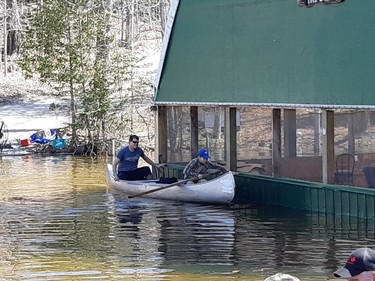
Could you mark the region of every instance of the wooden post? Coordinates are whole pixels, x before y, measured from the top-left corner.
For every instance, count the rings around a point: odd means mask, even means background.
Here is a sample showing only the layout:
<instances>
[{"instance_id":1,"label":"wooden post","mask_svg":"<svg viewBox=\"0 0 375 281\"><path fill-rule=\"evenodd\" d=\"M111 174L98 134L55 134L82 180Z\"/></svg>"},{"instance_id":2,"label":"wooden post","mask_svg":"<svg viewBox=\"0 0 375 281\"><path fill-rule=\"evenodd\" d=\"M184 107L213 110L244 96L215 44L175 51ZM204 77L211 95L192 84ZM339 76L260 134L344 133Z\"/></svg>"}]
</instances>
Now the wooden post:
<instances>
[{"instance_id":1,"label":"wooden post","mask_svg":"<svg viewBox=\"0 0 375 281\"><path fill-rule=\"evenodd\" d=\"M334 183L335 162L334 145L334 112L331 110L323 110L322 113L322 183Z\"/></svg>"},{"instance_id":2,"label":"wooden post","mask_svg":"<svg viewBox=\"0 0 375 281\"><path fill-rule=\"evenodd\" d=\"M355 153L355 134L354 125L353 114L354 113L350 112L348 118L348 152L354 155Z\"/></svg>"},{"instance_id":3,"label":"wooden post","mask_svg":"<svg viewBox=\"0 0 375 281\"><path fill-rule=\"evenodd\" d=\"M296 110L294 109L284 109L284 157L287 158L291 158L296 157Z\"/></svg>"},{"instance_id":4,"label":"wooden post","mask_svg":"<svg viewBox=\"0 0 375 281\"><path fill-rule=\"evenodd\" d=\"M190 108L190 133L191 137L190 144L191 145L190 149L191 155L191 159L196 158L198 153L199 148L198 147L198 108L197 106L193 106L191 107Z\"/></svg>"},{"instance_id":5,"label":"wooden post","mask_svg":"<svg viewBox=\"0 0 375 281\"><path fill-rule=\"evenodd\" d=\"M279 109L273 109L272 112L272 131L273 135L272 150L272 156L273 176L276 177L280 177L281 171L281 166L280 168L281 162L281 110Z\"/></svg>"},{"instance_id":6,"label":"wooden post","mask_svg":"<svg viewBox=\"0 0 375 281\"><path fill-rule=\"evenodd\" d=\"M327 112L327 133L328 131L327 140L327 150L328 178L328 183L334 183L335 164L334 135L334 111L330 110L328 111Z\"/></svg>"},{"instance_id":7,"label":"wooden post","mask_svg":"<svg viewBox=\"0 0 375 281\"><path fill-rule=\"evenodd\" d=\"M315 112L314 117L314 154L315 156L319 156L320 150L320 126L321 116L320 112L316 114Z\"/></svg>"},{"instance_id":8,"label":"wooden post","mask_svg":"<svg viewBox=\"0 0 375 281\"><path fill-rule=\"evenodd\" d=\"M7 76L7 2L8 1L4 0L4 17L3 21L4 27L4 76Z\"/></svg>"},{"instance_id":9,"label":"wooden post","mask_svg":"<svg viewBox=\"0 0 375 281\"><path fill-rule=\"evenodd\" d=\"M168 160L167 149L168 151L167 138L167 107L163 106L157 106L157 115L156 113L157 118L155 124L155 132L156 138L155 136L156 143L155 148L156 146L155 153L155 161L159 163L166 163Z\"/></svg>"},{"instance_id":10,"label":"wooden post","mask_svg":"<svg viewBox=\"0 0 375 281\"><path fill-rule=\"evenodd\" d=\"M226 107L225 110L225 149L227 165L226 167L232 171L237 171L237 139L236 116L236 108L232 108Z\"/></svg>"}]
</instances>

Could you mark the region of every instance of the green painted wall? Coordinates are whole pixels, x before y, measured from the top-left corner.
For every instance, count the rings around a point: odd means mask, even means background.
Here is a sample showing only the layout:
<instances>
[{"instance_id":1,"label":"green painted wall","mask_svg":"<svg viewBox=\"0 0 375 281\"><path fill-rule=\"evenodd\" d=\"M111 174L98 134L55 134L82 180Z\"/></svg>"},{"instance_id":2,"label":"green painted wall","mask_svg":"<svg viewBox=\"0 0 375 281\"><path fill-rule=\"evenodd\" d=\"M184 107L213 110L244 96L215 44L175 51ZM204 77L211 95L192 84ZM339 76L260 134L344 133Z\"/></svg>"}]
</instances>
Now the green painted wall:
<instances>
[{"instance_id":1,"label":"green painted wall","mask_svg":"<svg viewBox=\"0 0 375 281\"><path fill-rule=\"evenodd\" d=\"M375 220L375 189L329 185L289 179L278 179L270 177L250 175L248 174L241 174L236 177L236 192L235 201L238 203L254 203L262 205L270 205L286 207L310 212L327 214L337 216L349 216L371 220Z\"/></svg>"},{"instance_id":2,"label":"green painted wall","mask_svg":"<svg viewBox=\"0 0 375 281\"><path fill-rule=\"evenodd\" d=\"M375 54L375 0L347 0L341 4L325 5L317 5L311 8L298 7L295 0L181 0L177 13L155 102L166 102L197 103L203 102L216 103L275 104L322 105L375 105Z\"/></svg>"}]
</instances>

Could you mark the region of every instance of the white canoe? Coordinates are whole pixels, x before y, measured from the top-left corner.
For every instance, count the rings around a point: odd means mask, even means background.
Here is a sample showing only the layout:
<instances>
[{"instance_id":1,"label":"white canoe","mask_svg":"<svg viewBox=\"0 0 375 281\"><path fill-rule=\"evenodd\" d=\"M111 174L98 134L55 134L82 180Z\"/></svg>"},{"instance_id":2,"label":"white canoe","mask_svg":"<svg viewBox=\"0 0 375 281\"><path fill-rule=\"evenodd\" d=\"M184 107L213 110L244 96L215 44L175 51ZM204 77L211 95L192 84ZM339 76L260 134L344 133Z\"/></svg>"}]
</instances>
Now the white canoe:
<instances>
[{"instance_id":1,"label":"white canoe","mask_svg":"<svg viewBox=\"0 0 375 281\"><path fill-rule=\"evenodd\" d=\"M195 183L190 182L179 185L176 182L176 185L157 191L142 195L142 197L171 200L189 202L224 204L230 203L233 200L235 192L235 183L233 173L230 171L212 180ZM156 183L156 180L127 181L125 180L115 181L113 177L112 164L107 164L107 173L106 177L107 181L107 185L116 190L123 192L128 195L134 195L145 192L168 185L169 184L164 184Z\"/></svg>"}]
</instances>

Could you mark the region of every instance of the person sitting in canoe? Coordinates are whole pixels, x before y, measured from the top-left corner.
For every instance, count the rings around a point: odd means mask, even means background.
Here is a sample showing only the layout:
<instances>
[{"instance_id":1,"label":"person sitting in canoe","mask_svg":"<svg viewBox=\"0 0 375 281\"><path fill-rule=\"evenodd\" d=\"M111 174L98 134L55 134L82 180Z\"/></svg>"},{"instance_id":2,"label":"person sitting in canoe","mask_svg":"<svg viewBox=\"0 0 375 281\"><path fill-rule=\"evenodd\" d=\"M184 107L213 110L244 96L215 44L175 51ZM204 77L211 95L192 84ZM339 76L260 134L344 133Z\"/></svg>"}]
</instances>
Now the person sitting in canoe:
<instances>
[{"instance_id":1,"label":"person sitting in canoe","mask_svg":"<svg viewBox=\"0 0 375 281\"><path fill-rule=\"evenodd\" d=\"M227 169L224 167L213 163L209 161L209 154L207 150L203 148L199 150L198 157L191 160L184 169L183 171L184 179L195 178L203 178L206 173L207 173L208 169L216 169L223 173L227 173Z\"/></svg>"},{"instance_id":2,"label":"person sitting in canoe","mask_svg":"<svg viewBox=\"0 0 375 281\"><path fill-rule=\"evenodd\" d=\"M144 180L152 174L149 167L138 167L138 161L141 156L145 162L157 168L161 168L164 164L157 164L152 161L149 157L145 155L144 151L138 146L139 142L139 137L136 135L130 135L129 140L129 145L124 147L120 149L113 161L112 165L114 180L117 181L120 179L123 180Z\"/></svg>"}]
</instances>

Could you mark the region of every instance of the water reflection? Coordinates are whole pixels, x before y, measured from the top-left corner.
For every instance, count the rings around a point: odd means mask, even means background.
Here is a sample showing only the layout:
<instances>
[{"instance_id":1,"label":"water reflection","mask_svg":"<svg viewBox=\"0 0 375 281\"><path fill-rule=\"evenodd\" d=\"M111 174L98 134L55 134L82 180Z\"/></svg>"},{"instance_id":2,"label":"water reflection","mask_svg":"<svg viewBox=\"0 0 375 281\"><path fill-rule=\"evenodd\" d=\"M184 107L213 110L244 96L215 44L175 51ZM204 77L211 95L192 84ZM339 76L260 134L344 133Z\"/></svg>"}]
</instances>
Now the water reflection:
<instances>
[{"instance_id":1,"label":"water reflection","mask_svg":"<svg viewBox=\"0 0 375 281\"><path fill-rule=\"evenodd\" d=\"M363 246L374 247L375 237L374 222L345 217L335 217L318 214L307 214L296 210L248 205L224 206L193 204L138 198L129 200L123 194L107 190L105 183L105 160L94 160L69 156L59 157L32 157L0 157L0 280L88 280L92 279L123 280L262 280L267 276L280 271L295 275L304 280L328 280L335 269L343 264L351 250Z\"/></svg>"},{"instance_id":2,"label":"water reflection","mask_svg":"<svg viewBox=\"0 0 375 281\"><path fill-rule=\"evenodd\" d=\"M118 227L115 235L119 237L126 236L120 240L122 245L126 244L135 245L131 251L135 255L143 254L142 261L151 261L167 269L175 271L178 267L182 271L188 267L190 271L192 266L211 265L232 265L231 261L234 242L234 218L233 211L229 207L191 204L161 201L146 199L130 201L120 194L111 193L108 195L113 204L113 213L117 218Z\"/></svg>"},{"instance_id":3,"label":"water reflection","mask_svg":"<svg viewBox=\"0 0 375 281\"><path fill-rule=\"evenodd\" d=\"M237 206L235 213L237 219L236 230L236 256L241 259L240 264L255 267L254 271L274 272L279 271L288 272L300 277L304 280L320 278L330 278L333 271L344 263L348 255L354 248L365 246L373 247L375 238L374 231L374 222L350 217L336 217L323 214L308 214L295 210L271 207L263 207L251 206ZM251 246L258 251L249 256L246 252ZM264 249L270 250L265 254ZM248 229L253 230L249 234ZM249 217L253 218L249 222Z\"/></svg>"},{"instance_id":4,"label":"water reflection","mask_svg":"<svg viewBox=\"0 0 375 281\"><path fill-rule=\"evenodd\" d=\"M158 250L164 253L165 260L165 264L184 265L190 265L193 263L199 265L233 265L233 257L232 253L234 245L234 218L233 211L224 207L197 205L183 204L179 205L176 203L167 206L160 211L157 220L161 226L161 234L159 240L161 244ZM181 244L184 245L181 249Z\"/></svg>"}]
</instances>

